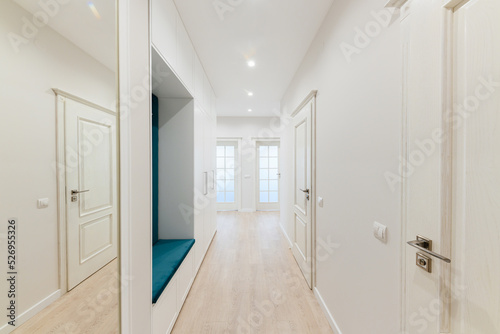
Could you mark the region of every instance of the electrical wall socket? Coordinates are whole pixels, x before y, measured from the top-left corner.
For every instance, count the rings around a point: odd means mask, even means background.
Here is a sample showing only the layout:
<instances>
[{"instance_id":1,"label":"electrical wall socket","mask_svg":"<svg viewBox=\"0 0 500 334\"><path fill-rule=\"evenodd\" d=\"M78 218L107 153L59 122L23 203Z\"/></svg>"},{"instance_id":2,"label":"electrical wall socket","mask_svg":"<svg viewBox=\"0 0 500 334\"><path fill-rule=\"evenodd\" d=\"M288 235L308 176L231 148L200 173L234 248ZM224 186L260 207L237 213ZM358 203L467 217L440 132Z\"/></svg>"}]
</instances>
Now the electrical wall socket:
<instances>
[{"instance_id":1,"label":"electrical wall socket","mask_svg":"<svg viewBox=\"0 0 500 334\"><path fill-rule=\"evenodd\" d=\"M375 237L383 242L386 242L387 240L387 227L377 222L374 222L373 227L373 232Z\"/></svg>"},{"instance_id":2,"label":"electrical wall socket","mask_svg":"<svg viewBox=\"0 0 500 334\"><path fill-rule=\"evenodd\" d=\"M49 199L47 198L41 198L43 199L38 199L37 204L38 209L40 209L47 208L49 205Z\"/></svg>"}]
</instances>

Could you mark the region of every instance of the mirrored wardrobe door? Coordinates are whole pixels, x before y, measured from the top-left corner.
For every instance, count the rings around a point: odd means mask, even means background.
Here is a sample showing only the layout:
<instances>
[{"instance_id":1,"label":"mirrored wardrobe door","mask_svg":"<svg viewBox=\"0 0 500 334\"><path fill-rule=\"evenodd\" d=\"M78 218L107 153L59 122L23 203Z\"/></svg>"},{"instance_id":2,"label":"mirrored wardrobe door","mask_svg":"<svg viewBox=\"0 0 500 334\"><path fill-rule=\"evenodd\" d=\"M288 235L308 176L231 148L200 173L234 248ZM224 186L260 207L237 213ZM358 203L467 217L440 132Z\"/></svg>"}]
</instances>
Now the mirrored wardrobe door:
<instances>
[{"instance_id":1,"label":"mirrored wardrobe door","mask_svg":"<svg viewBox=\"0 0 500 334\"><path fill-rule=\"evenodd\" d=\"M1 82L0 97L0 267L3 275L0 281L0 305L6 314L0 318L0 333L119 333L119 305L120 287L118 254L119 250L119 111L117 107L117 10L115 1L105 0L82 1L76 0L6 0L0 2L0 78Z\"/></svg>"}]
</instances>

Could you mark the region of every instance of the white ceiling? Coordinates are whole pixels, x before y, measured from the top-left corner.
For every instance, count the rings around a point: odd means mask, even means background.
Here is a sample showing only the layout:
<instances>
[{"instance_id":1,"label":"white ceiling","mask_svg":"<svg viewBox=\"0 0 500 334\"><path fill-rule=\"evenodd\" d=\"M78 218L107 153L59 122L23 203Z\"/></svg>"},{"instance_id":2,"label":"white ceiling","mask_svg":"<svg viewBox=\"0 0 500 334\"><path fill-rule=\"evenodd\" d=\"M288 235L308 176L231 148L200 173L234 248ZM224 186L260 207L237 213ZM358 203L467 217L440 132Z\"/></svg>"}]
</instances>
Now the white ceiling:
<instances>
[{"instance_id":1,"label":"white ceiling","mask_svg":"<svg viewBox=\"0 0 500 334\"><path fill-rule=\"evenodd\" d=\"M279 110L281 99L310 45L333 1L328 0L174 0L217 96L217 108L219 116L272 116L273 110ZM226 5L220 16L215 8L215 4ZM249 59L255 60L256 65L253 69L246 65ZM247 91L252 91L255 96L249 97ZM253 110L250 114L247 109Z\"/></svg>"},{"instance_id":2,"label":"white ceiling","mask_svg":"<svg viewBox=\"0 0 500 334\"><path fill-rule=\"evenodd\" d=\"M58 8L51 7L49 15L45 16L49 18L48 25L97 60L113 71L116 71L116 28L115 1L109 0L94 0L90 1L70 1L64 4L60 4ZM46 13L39 4L52 2L59 3L56 1L21 0L13 0L30 13L34 14L38 12ZM92 11L90 5L93 3L100 17L99 19Z\"/></svg>"},{"instance_id":3,"label":"white ceiling","mask_svg":"<svg viewBox=\"0 0 500 334\"><path fill-rule=\"evenodd\" d=\"M272 116L279 108L281 99L333 1L332 0L175 0L177 7L218 98L218 114L222 116ZM115 1L107 0L93 0L92 2L84 1L70 1L66 4L61 4L54 15L50 15L49 26L71 41L87 53L112 70L116 69L115 24ZM31 13L42 11L39 0L14 0L22 7ZM98 19L90 8L88 3L93 3L100 15ZM247 60L254 60L257 65L253 68L247 67ZM215 4L225 5L225 9L216 10ZM247 95L249 91L255 94L251 97Z\"/></svg>"}]
</instances>

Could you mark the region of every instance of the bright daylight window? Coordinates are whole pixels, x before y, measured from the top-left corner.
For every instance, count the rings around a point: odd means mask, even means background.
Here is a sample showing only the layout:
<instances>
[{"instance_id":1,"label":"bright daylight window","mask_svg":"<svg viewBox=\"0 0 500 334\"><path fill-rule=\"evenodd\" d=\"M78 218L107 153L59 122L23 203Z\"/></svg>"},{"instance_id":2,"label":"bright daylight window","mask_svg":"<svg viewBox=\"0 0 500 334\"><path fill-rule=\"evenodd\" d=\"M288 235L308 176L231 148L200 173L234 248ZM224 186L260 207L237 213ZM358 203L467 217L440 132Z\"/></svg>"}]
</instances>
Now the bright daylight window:
<instances>
[{"instance_id":1,"label":"bright daylight window","mask_svg":"<svg viewBox=\"0 0 500 334\"><path fill-rule=\"evenodd\" d=\"M235 203L235 147L231 145L229 146L217 146L217 203Z\"/></svg>"},{"instance_id":2,"label":"bright daylight window","mask_svg":"<svg viewBox=\"0 0 500 334\"><path fill-rule=\"evenodd\" d=\"M267 146L259 146L259 199L260 203L276 203L279 201L278 168L278 154L279 150L278 146L271 145Z\"/></svg>"}]
</instances>

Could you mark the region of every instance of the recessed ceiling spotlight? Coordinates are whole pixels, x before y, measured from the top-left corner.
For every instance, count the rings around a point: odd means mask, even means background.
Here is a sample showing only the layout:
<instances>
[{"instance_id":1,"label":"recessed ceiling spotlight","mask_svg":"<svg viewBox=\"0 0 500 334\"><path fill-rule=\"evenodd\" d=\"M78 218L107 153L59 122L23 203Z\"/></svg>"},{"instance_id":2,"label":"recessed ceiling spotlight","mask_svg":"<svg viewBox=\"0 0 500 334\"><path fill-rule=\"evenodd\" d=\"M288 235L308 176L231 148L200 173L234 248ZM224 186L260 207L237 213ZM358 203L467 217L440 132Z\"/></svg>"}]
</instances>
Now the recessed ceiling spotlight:
<instances>
[{"instance_id":1,"label":"recessed ceiling spotlight","mask_svg":"<svg viewBox=\"0 0 500 334\"><path fill-rule=\"evenodd\" d=\"M248 112L252 112L253 110L252 109L248 109Z\"/></svg>"},{"instance_id":2,"label":"recessed ceiling spotlight","mask_svg":"<svg viewBox=\"0 0 500 334\"><path fill-rule=\"evenodd\" d=\"M251 60L250 59L247 63L249 67L255 67L256 65L255 61Z\"/></svg>"},{"instance_id":3,"label":"recessed ceiling spotlight","mask_svg":"<svg viewBox=\"0 0 500 334\"><path fill-rule=\"evenodd\" d=\"M254 95L253 92L248 92L248 96L253 96Z\"/></svg>"}]
</instances>

